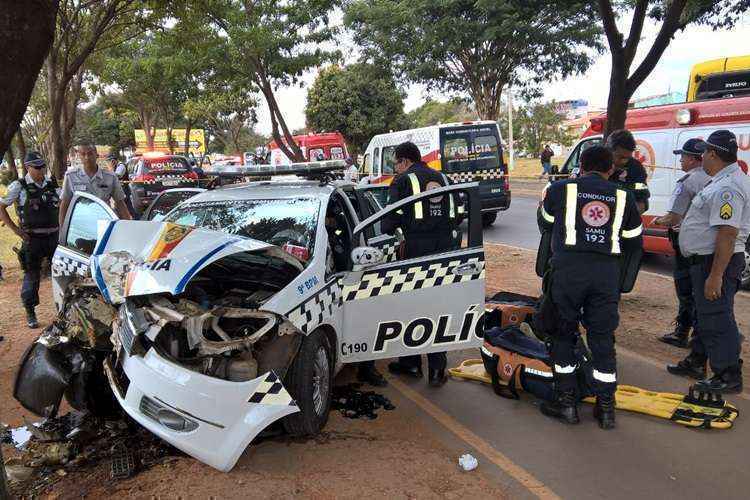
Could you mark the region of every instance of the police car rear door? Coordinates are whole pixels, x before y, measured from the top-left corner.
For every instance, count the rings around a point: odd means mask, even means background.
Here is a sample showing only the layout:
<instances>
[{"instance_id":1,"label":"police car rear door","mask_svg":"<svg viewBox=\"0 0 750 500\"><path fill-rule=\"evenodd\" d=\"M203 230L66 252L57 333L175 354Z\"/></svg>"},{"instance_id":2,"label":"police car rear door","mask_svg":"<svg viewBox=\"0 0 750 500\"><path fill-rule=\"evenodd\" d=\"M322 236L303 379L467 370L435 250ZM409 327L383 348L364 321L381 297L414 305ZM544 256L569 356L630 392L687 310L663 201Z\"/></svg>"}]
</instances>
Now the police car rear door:
<instances>
[{"instance_id":1,"label":"police car rear door","mask_svg":"<svg viewBox=\"0 0 750 500\"><path fill-rule=\"evenodd\" d=\"M53 298L58 311L61 306L65 290L74 282L83 278L90 277L89 264L89 257L93 253L97 241L98 229L101 220L105 222L118 219L112 209L100 199L88 193L76 192L72 199L62 227L60 228L58 245L52 258L52 282Z\"/></svg>"},{"instance_id":2,"label":"police car rear door","mask_svg":"<svg viewBox=\"0 0 750 500\"><path fill-rule=\"evenodd\" d=\"M480 345L482 333L481 318L484 306L485 288L485 265L481 225L481 210L477 182L443 187L416 195L389 206L363 221L354 230L352 247L373 246L383 237L374 228L387 216L428 198L452 195L457 200L462 192L468 201L468 221L457 228L455 248L420 257L408 259L399 258L397 250L382 262L346 273L342 278L343 329L339 343L339 357L344 362L349 362L461 349Z\"/></svg>"}]
</instances>

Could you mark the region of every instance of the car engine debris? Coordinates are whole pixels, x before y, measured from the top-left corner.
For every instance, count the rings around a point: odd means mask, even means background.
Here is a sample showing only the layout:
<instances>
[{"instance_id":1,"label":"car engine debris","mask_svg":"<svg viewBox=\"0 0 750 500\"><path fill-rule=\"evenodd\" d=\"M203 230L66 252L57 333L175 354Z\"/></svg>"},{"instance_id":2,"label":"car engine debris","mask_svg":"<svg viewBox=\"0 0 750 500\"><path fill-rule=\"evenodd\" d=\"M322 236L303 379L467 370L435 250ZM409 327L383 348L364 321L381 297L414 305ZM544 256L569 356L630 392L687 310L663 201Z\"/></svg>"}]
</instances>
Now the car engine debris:
<instances>
[{"instance_id":1,"label":"car engine debris","mask_svg":"<svg viewBox=\"0 0 750 500\"><path fill-rule=\"evenodd\" d=\"M387 411L395 409L395 406L391 403L389 399L372 391L360 391L361 384L355 383L351 383L346 385L333 387L331 407L334 410L338 410L345 418L366 418L371 420L378 417L376 411L382 408Z\"/></svg>"}]
</instances>

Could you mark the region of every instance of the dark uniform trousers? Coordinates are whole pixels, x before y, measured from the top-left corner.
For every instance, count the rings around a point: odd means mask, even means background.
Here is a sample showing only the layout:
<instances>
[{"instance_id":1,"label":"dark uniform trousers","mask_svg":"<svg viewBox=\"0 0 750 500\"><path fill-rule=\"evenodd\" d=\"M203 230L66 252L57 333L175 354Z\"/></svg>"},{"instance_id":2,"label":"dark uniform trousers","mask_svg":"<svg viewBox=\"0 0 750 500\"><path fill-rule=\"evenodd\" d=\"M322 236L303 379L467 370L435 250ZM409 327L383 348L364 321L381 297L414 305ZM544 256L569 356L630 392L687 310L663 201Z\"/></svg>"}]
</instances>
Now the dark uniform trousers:
<instances>
[{"instance_id":1,"label":"dark uniform trousers","mask_svg":"<svg viewBox=\"0 0 750 500\"><path fill-rule=\"evenodd\" d=\"M439 232L422 234L416 233L406 234L404 244L404 258L414 258L434 254L441 251L448 251L456 245L451 231ZM445 352L427 353L429 370L445 370L447 363L447 356ZM421 367L422 363L420 354L411 356L404 356L399 358L399 363L406 367Z\"/></svg>"},{"instance_id":2,"label":"dark uniform trousers","mask_svg":"<svg viewBox=\"0 0 750 500\"><path fill-rule=\"evenodd\" d=\"M681 254L678 242L679 233L670 229L669 232L669 238L675 252L675 258L673 276L678 303L678 312L676 320L678 327L685 328L695 328L696 317L695 304L693 293L692 283L690 275L690 263L688 259ZM700 342L696 330L693 334L693 342Z\"/></svg>"},{"instance_id":3,"label":"dark uniform trousers","mask_svg":"<svg viewBox=\"0 0 750 500\"><path fill-rule=\"evenodd\" d=\"M24 241L21 252L24 257L25 272L21 290L21 298L22 302L26 308L34 307L39 304L39 289L41 277L41 264L45 257L51 261L58 242L58 232L47 234L30 233L29 241Z\"/></svg>"},{"instance_id":4,"label":"dark uniform trousers","mask_svg":"<svg viewBox=\"0 0 750 500\"><path fill-rule=\"evenodd\" d=\"M692 349L695 354L707 356L712 370L716 374L720 374L728 368L737 366L740 354L740 335L734 315L734 298L740 284L740 277L745 265L744 253L735 253L728 264L723 276L721 297L716 300L710 301L705 298L704 288L706 280L710 273L713 260L713 255L694 257L690 258L690 274L697 313L697 319L696 328L699 333L701 342L692 344Z\"/></svg>"},{"instance_id":5,"label":"dark uniform trousers","mask_svg":"<svg viewBox=\"0 0 750 500\"><path fill-rule=\"evenodd\" d=\"M614 333L619 323L618 305L620 296L620 265L618 257L592 253L572 253L553 255L552 263L551 297L561 319L560 327L552 347L552 357L556 365L567 367L575 366L577 362L574 350L577 339L578 325L579 319L587 331L587 342L591 351L594 370L613 377L611 382L605 382L594 377L593 388L596 395L613 395L617 385L615 380L616 364ZM559 373L556 368L560 391L576 390L577 386L577 377L575 373Z\"/></svg>"}]
</instances>

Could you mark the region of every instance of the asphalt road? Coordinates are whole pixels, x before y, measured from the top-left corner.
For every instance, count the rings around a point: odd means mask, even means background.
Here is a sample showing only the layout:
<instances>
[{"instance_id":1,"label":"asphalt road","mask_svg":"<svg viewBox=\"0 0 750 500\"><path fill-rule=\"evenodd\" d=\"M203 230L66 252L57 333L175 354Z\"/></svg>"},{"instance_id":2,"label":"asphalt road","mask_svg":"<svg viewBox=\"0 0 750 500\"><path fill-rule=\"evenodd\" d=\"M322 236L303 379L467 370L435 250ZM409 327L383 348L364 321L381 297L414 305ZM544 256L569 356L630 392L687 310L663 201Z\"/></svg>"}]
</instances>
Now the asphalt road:
<instances>
[{"instance_id":1,"label":"asphalt road","mask_svg":"<svg viewBox=\"0 0 750 500\"><path fill-rule=\"evenodd\" d=\"M710 498L735 499L748 498L747 445L750 441L750 426L744 421L750 409L750 397L746 394L727 398L741 411L737 424L732 430L697 430L684 427L664 419L621 411L617 413L618 428L613 431L601 431L592 417L590 404L581 407L582 425L566 426L541 415L533 398L526 395L518 402L497 397L490 387L476 382L451 380L440 390L429 388L424 381L401 380L391 386L410 397L415 404L432 417L424 419L449 445L476 454L483 472L508 486L508 498L531 498L612 499L655 498L665 499ZM539 238L535 221L536 199L516 195L509 210L501 215L493 227L485 231L485 240L536 250ZM659 391L684 393L689 384L687 380L667 374L661 363L618 349L618 380L622 383ZM654 272L670 273L669 259L649 259L644 268ZM475 350L449 354L449 366L455 366L466 357L479 357Z\"/></svg>"},{"instance_id":2,"label":"asphalt road","mask_svg":"<svg viewBox=\"0 0 750 500\"><path fill-rule=\"evenodd\" d=\"M510 208L506 211L500 213L494 225L484 230L484 242L499 243L535 250L539 247L539 233L536 220L536 211L538 204L538 197L519 195L513 195ZM647 254L642 265L643 270L671 276L672 268L671 259L667 257Z\"/></svg>"}]
</instances>

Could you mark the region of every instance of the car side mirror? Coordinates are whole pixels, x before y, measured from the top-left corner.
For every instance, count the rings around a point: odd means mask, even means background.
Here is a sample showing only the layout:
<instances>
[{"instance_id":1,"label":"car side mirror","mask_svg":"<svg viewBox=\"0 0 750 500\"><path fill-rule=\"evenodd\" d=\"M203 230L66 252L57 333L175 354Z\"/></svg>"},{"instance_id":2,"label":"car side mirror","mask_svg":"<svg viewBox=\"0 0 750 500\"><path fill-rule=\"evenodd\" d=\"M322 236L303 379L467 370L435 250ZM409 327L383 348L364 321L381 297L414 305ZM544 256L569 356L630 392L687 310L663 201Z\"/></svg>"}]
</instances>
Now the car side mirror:
<instances>
[{"instance_id":1,"label":"car side mirror","mask_svg":"<svg viewBox=\"0 0 750 500\"><path fill-rule=\"evenodd\" d=\"M385 257L382 251L373 247L358 247L351 251L351 258L353 266L367 267L385 262Z\"/></svg>"}]
</instances>

